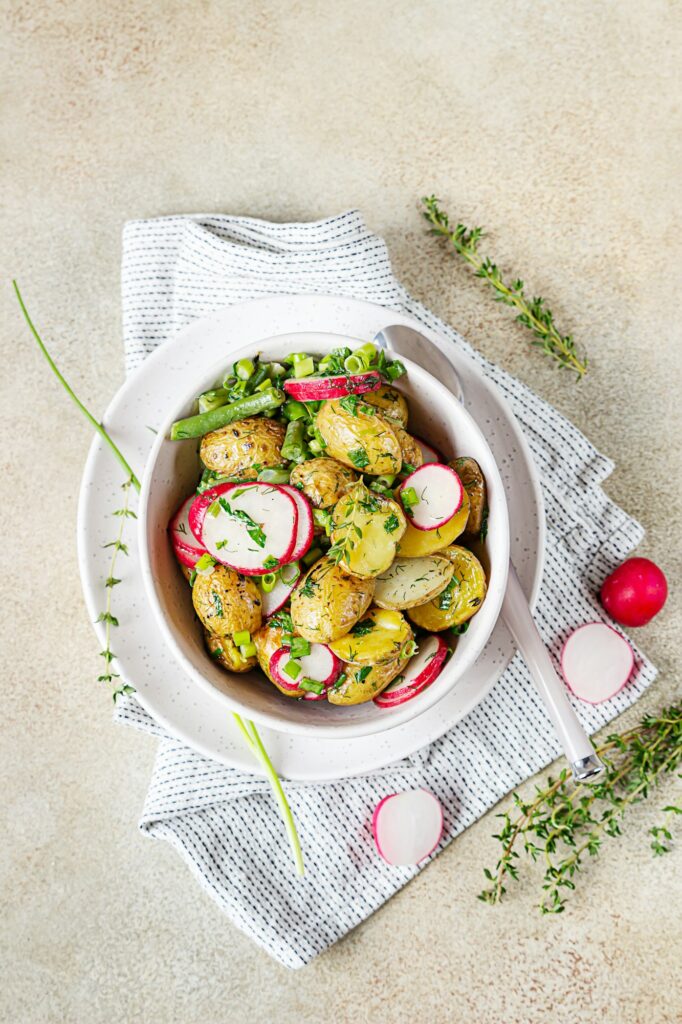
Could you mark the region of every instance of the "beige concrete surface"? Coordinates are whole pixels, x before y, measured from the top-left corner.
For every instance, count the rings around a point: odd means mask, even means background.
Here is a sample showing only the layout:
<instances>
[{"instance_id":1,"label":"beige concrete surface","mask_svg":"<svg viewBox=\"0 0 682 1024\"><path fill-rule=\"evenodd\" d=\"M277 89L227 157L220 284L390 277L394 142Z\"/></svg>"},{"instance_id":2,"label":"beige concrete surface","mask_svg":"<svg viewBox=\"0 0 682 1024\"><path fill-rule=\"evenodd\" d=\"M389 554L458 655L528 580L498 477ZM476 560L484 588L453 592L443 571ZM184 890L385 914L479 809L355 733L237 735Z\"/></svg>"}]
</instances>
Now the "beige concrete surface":
<instances>
[{"instance_id":1,"label":"beige concrete surface","mask_svg":"<svg viewBox=\"0 0 682 1024\"><path fill-rule=\"evenodd\" d=\"M680 300L680 53L682 9L674 0L572 0L565 2L431 0L220 2L213 0L4 0L3 114L2 553L2 972L0 1018L12 1024L125 1021L250 1024L306 1022L569 1024L658 1024L680 1020L679 968L682 855L652 859L646 831L673 796L672 781L631 816L623 837L588 866L563 918L537 914L538 876L533 872L498 910L476 902L483 867L495 858L493 813L476 824L379 913L303 972L287 973L236 932L199 890L170 848L144 840L135 829L154 755L154 741L111 724L109 697L97 684L97 647L80 594L74 535L77 490L90 433L48 377L17 315L6 279L15 274L63 369L86 400L101 411L122 379L119 297L120 233L125 219L196 210L228 211L279 219L308 219L358 206L389 243L396 271L412 291L452 322L477 346L551 400L619 464L607 490L648 528L642 551L666 567L673 589L668 609L637 637L660 667L661 677L627 722L679 695L682 446ZM491 255L548 299L557 317L589 350L592 370L582 386L555 372L477 282L424 235L415 200L435 190L455 217L487 225Z\"/></svg>"}]
</instances>

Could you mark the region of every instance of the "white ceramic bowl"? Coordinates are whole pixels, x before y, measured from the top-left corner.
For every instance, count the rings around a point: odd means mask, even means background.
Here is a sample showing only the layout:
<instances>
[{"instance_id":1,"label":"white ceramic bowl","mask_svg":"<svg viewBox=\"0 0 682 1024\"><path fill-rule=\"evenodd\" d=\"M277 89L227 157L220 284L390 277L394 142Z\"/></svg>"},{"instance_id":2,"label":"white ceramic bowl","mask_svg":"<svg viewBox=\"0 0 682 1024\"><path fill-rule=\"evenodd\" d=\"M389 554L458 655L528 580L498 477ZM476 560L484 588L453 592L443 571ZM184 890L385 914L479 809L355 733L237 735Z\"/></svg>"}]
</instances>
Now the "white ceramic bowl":
<instances>
[{"instance_id":1,"label":"white ceramic bowl","mask_svg":"<svg viewBox=\"0 0 682 1024\"><path fill-rule=\"evenodd\" d=\"M442 698L471 667L485 645L498 618L506 585L509 559L509 529L505 495L498 469L482 432L461 404L431 375L405 358L407 375L398 382L410 405L410 430L439 449L449 459L463 454L474 457L481 467L488 487L489 521L486 552L489 563L489 583L487 597L466 634L458 638L454 654L436 681L417 697L393 709L380 709L371 702L343 709L323 702L296 701L281 695L258 670L243 674L228 674L210 659L203 644L203 631L194 613L189 588L175 561L167 531L168 521L183 499L194 491L200 474L197 441L171 442L168 438L171 422L194 413L197 394L215 386L235 360L260 354L266 359L279 359L294 351L326 353L348 341L339 335L308 332L280 336L229 351L219 363L198 370L194 379L188 378L184 396L175 402L156 438L145 468L138 512L141 561L146 591L158 625L174 657L200 687L222 695L225 708L286 733L315 733L319 736L361 736L380 732L408 722Z\"/></svg>"}]
</instances>

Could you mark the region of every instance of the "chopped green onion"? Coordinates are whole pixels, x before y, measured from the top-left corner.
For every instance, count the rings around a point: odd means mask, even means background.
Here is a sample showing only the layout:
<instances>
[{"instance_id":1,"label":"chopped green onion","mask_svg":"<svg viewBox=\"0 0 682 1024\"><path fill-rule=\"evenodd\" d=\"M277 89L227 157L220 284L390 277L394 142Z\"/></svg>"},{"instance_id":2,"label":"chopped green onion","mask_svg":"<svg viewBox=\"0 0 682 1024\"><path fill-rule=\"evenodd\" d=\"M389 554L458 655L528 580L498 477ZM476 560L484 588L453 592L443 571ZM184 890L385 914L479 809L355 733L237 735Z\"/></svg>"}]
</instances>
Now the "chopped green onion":
<instances>
[{"instance_id":1,"label":"chopped green onion","mask_svg":"<svg viewBox=\"0 0 682 1024\"><path fill-rule=\"evenodd\" d=\"M314 437L309 443L309 447L311 452L316 455L320 455L324 450L322 444Z\"/></svg>"},{"instance_id":2,"label":"chopped green onion","mask_svg":"<svg viewBox=\"0 0 682 1024\"><path fill-rule=\"evenodd\" d=\"M355 350L354 354L365 362L367 366L377 358L377 348L370 342L363 344L360 348Z\"/></svg>"},{"instance_id":3,"label":"chopped green onion","mask_svg":"<svg viewBox=\"0 0 682 1024\"><path fill-rule=\"evenodd\" d=\"M344 359L344 368L348 373L355 374L362 372L365 368L365 366L361 358L353 354Z\"/></svg>"},{"instance_id":4,"label":"chopped green onion","mask_svg":"<svg viewBox=\"0 0 682 1024\"><path fill-rule=\"evenodd\" d=\"M195 565L195 570L199 573L205 573L213 568L216 563L212 556L205 552L197 561Z\"/></svg>"},{"instance_id":5,"label":"chopped green onion","mask_svg":"<svg viewBox=\"0 0 682 1024\"><path fill-rule=\"evenodd\" d=\"M254 390L258 392L263 391L269 390L273 387L273 383L271 379L266 378L257 385Z\"/></svg>"},{"instance_id":6,"label":"chopped green onion","mask_svg":"<svg viewBox=\"0 0 682 1024\"><path fill-rule=\"evenodd\" d=\"M386 375L391 381L395 380L405 374L406 370L402 362L396 360L386 366Z\"/></svg>"},{"instance_id":7,"label":"chopped green onion","mask_svg":"<svg viewBox=\"0 0 682 1024\"><path fill-rule=\"evenodd\" d=\"M261 587L264 593L270 593L274 588L277 581L277 573L267 573L260 578Z\"/></svg>"},{"instance_id":8,"label":"chopped green onion","mask_svg":"<svg viewBox=\"0 0 682 1024\"><path fill-rule=\"evenodd\" d=\"M305 566L309 567L321 557L323 553L320 547L315 547L310 549L307 554L303 556L303 561Z\"/></svg>"},{"instance_id":9,"label":"chopped green onion","mask_svg":"<svg viewBox=\"0 0 682 1024\"><path fill-rule=\"evenodd\" d=\"M218 516L220 512L220 505L218 500L214 500L208 507L207 512L209 514L214 518Z\"/></svg>"},{"instance_id":10,"label":"chopped green onion","mask_svg":"<svg viewBox=\"0 0 682 1024\"><path fill-rule=\"evenodd\" d=\"M419 498L413 486L401 489L400 494L400 498L404 508L409 512L415 505L419 503Z\"/></svg>"},{"instance_id":11,"label":"chopped green onion","mask_svg":"<svg viewBox=\"0 0 682 1024\"><path fill-rule=\"evenodd\" d=\"M248 642L250 643L240 645L239 648L241 654L244 659L252 658L256 653L256 645L252 642Z\"/></svg>"},{"instance_id":12,"label":"chopped green onion","mask_svg":"<svg viewBox=\"0 0 682 1024\"><path fill-rule=\"evenodd\" d=\"M277 362L271 362L273 363L266 364L268 371L269 376L272 378L280 376L286 372L284 367L281 363Z\"/></svg>"},{"instance_id":13,"label":"chopped green onion","mask_svg":"<svg viewBox=\"0 0 682 1024\"><path fill-rule=\"evenodd\" d=\"M299 658L310 654L311 650L311 645L309 640L301 637L294 637L291 642L290 647L290 654L292 658Z\"/></svg>"},{"instance_id":14,"label":"chopped green onion","mask_svg":"<svg viewBox=\"0 0 682 1024\"><path fill-rule=\"evenodd\" d=\"M239 647L246 644L250 643L251 639L250 632L246 630L242 630L234 633L232 637L235 646Z\"/></svg>"},{"instance_id":15,"label":"chopped green onion","mask_svg":"<svg viewBox=\"0 0 682 1024\"><path fill-rule=\"evenodd\" d=\"M320 682L306 677L297 684L299 689L315 693L320 696L324 691L324 686Z\"/></svg>"},{"instance_id":16,"label":"chopped green onion","mask_svg":"<svg viewBox=\"0 0 682 1024\"><path fill-rule=\"evenodd\" d=\"M229 401L229 393L223 386L206 392L199 396L198 404L200 413L204 413L223 406Z\"/></svg>"},{"instance_id":17,"label":"chopped green onion","mask_svg":"<svg viewBox=\"0 0 682 1024\"><path fill-rule=\"evenodd\" d=\"M300 575L300 569L297 562L295 562L281 568L279 575L284 584L288 586L294 584Z\"/></svg>"},{"instance_id":18,"label":"chopped green onion","mask_svg":"<svg viewBox=\"0 0 682 1024\"><path fill-rule=\"evenodd\" d=\"M302 671L302 666L294 660L289 660L283 667L283 672L287 674L291 679L296 680Z\"/></svg>"},{"instance_id":19,"label":"chopped green onion","mask_svg":"<svg viewBox=\"0 0 682 1024\"><path fill-rule=\"evenodd\" d=\"M385 474L376 477L373 482L380 486L380 487L388 489L391 488L396 478L396 476L392 474Z\"/></svg>"},{"instance_id":20,"label":"chopped green onion","mask_svg":"<svg viewBox=\"0 0 682 1024\"><path fill-rule=\"evenodd\" d=\"M292 353L290 357L292 362L294 365L305 360L305 359L309 358L308 354L304 352L295 352L297 353Z\"/></svg>"},{"instance_id":21,"label":"chopped green onion","mask_svg":"<svg viewBox=\"0 0 682 1024\"><path fill-rule=\"evenodd\" d=\"M243 358L234 364L233 371L234 375L242 381L246 381L255 373L255 364L251 359Z\"/></svg>"},{"instance_id":22,"label":"chopped green onion","mask_svg":"<svg viewBox=\"0 0 682 1024\"><path fill-rule=\"evenodd\" d=\"M314 362L312 357L305 357L297 361L295 361L293 366L295 379L309 376L314 373L315 369Z\"/></svg>"},{"instance_id":23,"label":"chopped green onion","mask_svg":"<svg viewBox=\"0 0 682 1024\"><path fill-rule=\"evenodd\" d=\"M284 467L269 467L260 471L257 476L258 481L276 484L288 484L290 476L289 470Z\"/></svg>"}]
</instances>

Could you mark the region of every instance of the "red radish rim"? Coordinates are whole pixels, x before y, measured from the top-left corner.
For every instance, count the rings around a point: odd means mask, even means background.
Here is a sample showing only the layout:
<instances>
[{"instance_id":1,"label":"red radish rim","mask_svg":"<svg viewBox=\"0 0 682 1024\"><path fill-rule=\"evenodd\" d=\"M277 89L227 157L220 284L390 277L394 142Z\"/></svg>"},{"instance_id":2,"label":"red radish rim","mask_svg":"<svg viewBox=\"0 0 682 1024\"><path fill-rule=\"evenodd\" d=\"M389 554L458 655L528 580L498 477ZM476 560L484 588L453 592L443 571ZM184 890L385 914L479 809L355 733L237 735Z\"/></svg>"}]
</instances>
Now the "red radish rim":
<instances>
[{"instance_id":1,"label":"red radish rim","mask_svg":"<svg viewBox=\"0 0 682 1024\"><path fill-rule=\"evenodd\" d=\"M282 646L272 653L269 664L270 671L280 685L289 690L299 690L297 680L293 680L278 668L284 657L291 658L290 646ZM332 668L330 674L324 679L314 679L327 689L335 682L341 672L342 664L340 660L326 644L312 643L310 647L316 646L325 648L332 660ZM315 678L311 676L307 678Z\"/></svg>"},{"instance_id":2,"label":"red radish rim","mask_svg":"<svg viewBox=\"0 0 682 1024\"><path fill-rule=\"evenodd\" d=\"M377 805L373 813L371 823L371 828L376 847L379 854L385 862L391 866L402 867L408 867L411 865L393 865L386 857L383 851L382 851L377 829L379 817L382 807L389 801L396 797L401 795L401 793L392 793L381 799ZM415 864L419 864L432 855L439 845L443 837L444 825L444 817L442 804L435 795L423 787L418 787L418 789L425 793L435 801L440 813L440 831L437 839L431 848ZM407 790L405 792L411 792Z\"/></svg>"},{"instance_id":3,"label":"red radish rim","mask_svg":"<svg viewBox=\"0 0 682 1024\"><path fill-rule=\"evenodd\" d=\"M453 468L441 463L427 463L422 466L417 468L402 481L398 490L399 495L402 493L403 489L413 485L409 482L417 475L426 471L432 472L436 469L440 469L445 471L454 476L460 488L459 503L448 517L440 521L437 526L427 527L422 526L417 523L409 512L405 509L408 521L413 527L421 532L431 532L441 528L452 520L462 507L464 499L464 487L459 476Z\"/></svg>"},{"instance_id":4,"label":"red radish rim","mask_svg":"<svg viewBox=\"0 0 682 1024\"><path fill-rule=\"evenodd\" d=\"M400 689L391 691L395 683L391 683L383 692L373 699L375 704L379 707L388 708L401 705L417 696L433 683L441 673L448 653L448 646L444 639L436 634L430 634L427 640L431 639L436 641L437 647L435 653L426 664L417 678L411 683L403 680L404 685ZM409 671L409 661L404 671ZM419 654L413 657L418 658Z\"/></svg>"},{"instance_id":5,"label":"red radish rim","mask_svg":"<svg viewBox=\"0 0 682 1024\"><path fill-rule=\"evenodd\" d=\"M188 534L183 533L177 530L177 524L187 509L186 517L191 531L192 529L189 520L189 511L197 494L192 494L184 500L169 521L168 529L171 534L171 537L174 547L176 543L189 550L196 549L200 555L205 553L205 549L195 537L192 532Z\"/></svg>"},{"instance_id":6,"label":"red radish rim","mask_svg":"<svg viewBox=\"0 0 682 1024\"><path fill-rule=\"evenodd\" d=\"M284 554L279 557L278 569L289 563L297 535L298 507L291 495L280 485L259 481L248 481L246 482L231 482L218 485L203 492L194 499L190 508L188 518L193 533L201 540L201 534L208 507L220 496L234 489L265 488L281 492L292 505L293 513L293 528L290 544ZM234 569L241 574L247 576L261 576L267 574L273 570L263 567L254 568L248 567L240 567L216 557L218 562Z\"/></svg>"},{"instance_id":7,"label":"red radish rim","mask_svg":"<svg viewBox=\"0 0 682 1024\"><path fill-rule=\"evenodd\" d=\"M310 549L314 536L314 520L311 503L308 498L293 485L283 484L278 487L289 494L297 508L298 517L296 525L295 542L294 549L289 557L290 562L298 561Z\"/></svg>"},{"instance_id":8,"label":"red radish rim","mask_svg":"<svg viewBox=\"0 0 682 1024\"><path fill-rule=\"evenodd\" d=\"M598 620L582 624L572 631L563 643L560 656L562 674L567 687L574 696L583 703L594 706L604 703L614 697L623 690L631 678L635 667L635 657L633 648L625 636L608 623ZM564 664L567 645L577 634L586 628L595 626L605 627L610 630L627 646L630 656L630 667L624 680L612 693L598 701L590 700L578 694L573 687L566 673Z\"/></svg>"},{"instance_id":9,"label":"red radish rim","mask_svg":"<svg viewBox=\"0 0 682 1024\"><path fill-rule=\"evenodd\" d=\"M188 547L172 540L172 544L175 556L179 562L190 569L194 569L198 560L205 552L197 549Z\"/></svg>"},{"instance_id":10,"label":"red radish rim","mask_svg":"<svg viewBox=\"0 0 682 1024\"><path fill-rule=\"evenodd\" d=\"M430 461L424 460L424 465L434 464L432 463L440 464L444 464L444 460L442 454L435 448L419 436L413 434L412 436L414 441L416 441L418 445L421 449L426 449L436 457Z\"/></svg>"},{"instance_id":11,"label":"red radish rim","mask_svg":"<svg viewBox=\"0 0 682 1024\"><path fill-rule=\"evenodd\" d=\"M383 383L379 372L370 370L359 374L339 375L332 375L325 377L292 378L285 381L283 387L286 393L295 399L300 398L307 400L326 400L343 397L352 394L360 395L378 390Z\"/></svg>"}]
</instances>

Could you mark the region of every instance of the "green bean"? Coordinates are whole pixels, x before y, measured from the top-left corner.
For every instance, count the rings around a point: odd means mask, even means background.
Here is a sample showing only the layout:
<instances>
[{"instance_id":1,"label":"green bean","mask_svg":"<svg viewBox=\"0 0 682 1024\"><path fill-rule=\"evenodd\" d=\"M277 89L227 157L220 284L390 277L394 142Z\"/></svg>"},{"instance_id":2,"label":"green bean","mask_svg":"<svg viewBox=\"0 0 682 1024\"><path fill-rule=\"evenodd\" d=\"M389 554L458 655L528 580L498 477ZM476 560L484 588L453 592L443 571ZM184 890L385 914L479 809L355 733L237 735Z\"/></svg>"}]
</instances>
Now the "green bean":
<instances>
[{"instance_id":1,"label":"green bean","mask_svg":"<svg viewBox=\"0 0 682 1024\"><path fill-rule=\"evenodd\" d=\"M284 405L282 411L285 417L290 420L296 420L304 418L307 416L307 411L305 405L295 400L287 400Z\"/></svg>"},{"instance_id":2,"label":"green bean","mask_svg":"<svg viewBox=\"0 0 682 1024\"><path fill-rule=\"evenodd\" d=\"M304 439L304 425L302 420L290 421L286 430L284 442L281 449L282 457L287 460L299 462L305 458L306 451L306 447ZM262 394L269 394L268 391Z\"/></svg>"},{"instance_id":3,"label":"green bean","mask_svg":"<svg viewBox=\"0 0 682 1024\"><path fill-rule=\"evenodd\" d=\"M290 477L290 471L284 467L269 467L260 471L257 476L258 481L276 484L288 484Z\"/></svg>"},{"instance_id":4,"label":"green bean","mask_svg":"<svg viewBox=\"0 0 682 1024\"><path fill-rule=\"evenodd\" d=\"M171 427L170 438L175 441L199 437L234 422L274 409L283 404L285 397L284 393L276 389L269 390L241 398L234 402L216 409L177 421Z\"/></svg>"}]
</instances>

